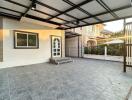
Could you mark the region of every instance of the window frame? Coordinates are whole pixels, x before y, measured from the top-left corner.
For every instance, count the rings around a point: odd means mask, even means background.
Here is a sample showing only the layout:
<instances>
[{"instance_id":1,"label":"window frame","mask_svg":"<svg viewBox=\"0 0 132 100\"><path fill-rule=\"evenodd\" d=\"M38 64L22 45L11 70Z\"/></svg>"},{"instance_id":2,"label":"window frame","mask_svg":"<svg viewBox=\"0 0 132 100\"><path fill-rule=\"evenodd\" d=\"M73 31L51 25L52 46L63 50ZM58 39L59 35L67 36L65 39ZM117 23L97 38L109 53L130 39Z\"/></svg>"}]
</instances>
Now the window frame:
<instances>
[{"instance_id":1,"label":"window frame","mask_svg":"<svg viewBox=\"0 0 132 100\"><path fill-rule=\"evenodd\" d=\"M39 47L39 38L38 33L30 32L24 31L14 30L14 49L38 49ZM27 40L26 38L27 42L27 45L25 46L17 46L17 36L18 32L20 34L26 34L27 35ZM29 42L29 38L28 37L30 35L35 35L36 37L36 46L28 46Z\"/></svg>"}]
</instances>

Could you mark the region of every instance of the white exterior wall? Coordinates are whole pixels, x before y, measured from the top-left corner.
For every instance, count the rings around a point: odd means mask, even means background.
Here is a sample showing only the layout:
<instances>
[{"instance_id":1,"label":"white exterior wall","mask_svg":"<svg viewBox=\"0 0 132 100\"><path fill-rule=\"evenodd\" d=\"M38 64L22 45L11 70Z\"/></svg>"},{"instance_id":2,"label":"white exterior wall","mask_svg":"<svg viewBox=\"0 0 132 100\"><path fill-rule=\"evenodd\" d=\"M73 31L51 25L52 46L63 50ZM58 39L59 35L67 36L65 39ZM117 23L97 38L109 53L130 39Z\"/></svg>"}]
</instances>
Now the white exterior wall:
<instances>
[{"instance_id":1,"label":"white exterior wall","mask_svg":"<svg viewBox=\"0 0 132 100\"><path fill-rule=\"evenodd\" d=\"M54 30L54 29L39 25L35 24L28 23L22 22L17 21L15 20L4 18L3 21L3 62L0 62L0 68L2 68L18 66L26 65L30 64L34 64L38 63L47 62L51 56L51 40L50 36L52 35L61 36L62 38L62 55L64 58L65 54L65 34L63 30ZM14 49L14 41L13 30L18 30L23 31L34 32L39 34L39 49Z\"/></svg>"}]
</instances>

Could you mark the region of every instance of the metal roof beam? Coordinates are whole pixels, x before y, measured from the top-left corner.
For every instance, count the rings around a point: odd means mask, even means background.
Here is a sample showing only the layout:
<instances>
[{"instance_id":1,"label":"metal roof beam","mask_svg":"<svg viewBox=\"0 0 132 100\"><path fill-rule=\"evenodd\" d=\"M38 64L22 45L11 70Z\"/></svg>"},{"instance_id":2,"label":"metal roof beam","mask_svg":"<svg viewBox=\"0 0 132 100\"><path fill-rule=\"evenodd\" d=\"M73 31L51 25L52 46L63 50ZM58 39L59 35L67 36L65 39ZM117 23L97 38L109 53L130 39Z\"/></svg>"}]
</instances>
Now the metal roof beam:
<instances>
[{"instance_id":1,"label":"metal roof beam","mask_svg":"<svg viewBox=\"0 0 132 100\"><path fill-rule=\"evenodd\" d=\"M79 7L92 1L94 0L86 0L82 2L66 10L58 14L53 17L49 18L49 20L61 15L66 13Z\"/></svg>"},{"instance_id":2,"label":"metal roof beam","mask_svg":"<svg viewBox=\"0 0 132 100\"><path fill-rule=\"evenodd\" d=\"M81 11L89 16L89 15L92 16L92 14L80 7L76 8ZM76 6L76 4L68 0L63 0L63 1L72 6ZM94 18L99 21L103 21L95 16Z\"/></svg>"},{"instance_id":3,"label":"metal roof beam","mask_svg":"<svg viewBox=\"0 0 132 100\"><path fill-rule=\"evenodd\" d=\"M48 5L39 1L35 2L40 5L50 9L59 13L61 13L63 12L59 10ZM77 20L79 19L69 14L65 13L63 14L65 15L72 18L76 20ZM89 24L87 22L83 21L81 22L83 22L87 24ZM52 19L54 17L53 15ZM56 19L58 17L57 15ZM73 22L72 24L74 24ZM51 17L50 16L50 18L51 18ZM49 18L48 17L48 19L49 19ZM76 25L77 25L77 24L76 23Z\"/></svg>"},{"instance_id":4,"label":"metal roof beam","mask_svg":"<svg viewBox=\"0 0 132 100\"><path fill-rule=\"evenodd\" d=\"M14 10L8 8L2 7L0 7L2 9L4 9L10 11L21 14L24 14L22 12Z\"/></svg>"},{"instance_id":5,"label":"metal roof beam","mask_svg":"<svg viewBox=\"0 0 132 100\"><path fill-rule=\"evenodd\" d=\"M110 13L107 11L100 13L90 16L79 19L80 20L84 20L90 18L97 17L95 16L99 16ZM125 6L111 10L113 12L119 11L125 9L131 8L132 6L130 5L126 5L128 6ZM72 21L70 22L72 23L76 21L74 20ZM68 23L63 23L66 24Z\"/></svg>"},{"instance_id":6,"label":"metal roof beam","mask_svg":"<svg viewBox=\"0 0 132 100\"><path fill-rule=\"evenodd\" d=\"M26 17L40 21L45 22L56 25L60 25L58 26L62 25L59 23L57 23L53 21L48 21L45 19L44 19L37 17L27 14L24 16ZM0 15L3 16L15 19L16 17L17 21L19 19L20 21L21 17L22 16L18 16L6 13L2 12L0 12ZM8 8L2 7L0 7L2 9L3 9L14 12L21 14L25 14L24 13L14 10ZM66 26L70 28L70 26L66 25L64 26Z\"/></svg>"},{"instance_id":7,"label":"metal roof beam","mask_svg":"<svg viewBox=\"0 0 132 100\"><path fill-rule=\"evenodd\" d=\"M2 16L10 18L17 20L20 20L20 16L12 15L14 14L9 14L4 12L0 12L0 16Z\"/></svg>"},{"instance_id":8,"label":"metal roof beam","mask_svg":"<svg viewBox=\"0 0 132 100\"><path fill-rule=\"evenodd\" d=\"M113 12L112 11L108 6L108 5L101 0L95 0L107 11L115 18L120 18Z\"/></svg>"},{"instance_id":9,"label":"metal roof beam","mask_svg":"<svg viewBox=\"0 0 132 100\"><path fill-rule=\"evenodd\" d=\"M52 21L51 21L38 17L32 15L26 14L25 17L33 19L40 21L45 22L56 25L60 26L62 24Z\"/></svg>"},{"instance_id":10,"label":"metal roof beam","mask_svg":"<svg viewBox=\"0 0 132 100\"><path fill-rule=\"evenodd\" d=\"M37 2L35 1L37 0L31 0L31 3L24 13L21 15L21 18L26 16L26 15L28 12L32 7L33 3Z\"/></svg>"},{"instance_id":11,"label":"metal roof beam","mask_svg":"<svg viewBox=\"0 0 132 100\"><path fill-rule=\"evenodd\" d=\"M66 29L66 30L69 29L81 27L92 25L104 23L114 21L123 19L130 18L132 17L132 14L131 16L119 17L121 18L107 20L99 22L92 23L88 25L88 24L83 25L75 27L67 28Z\"/></svg>"},{"instance_id":12,"label":"metal roof beam","mask_svg":"<svg viewBox=\"0 0 132 100\"><path fill-rule=\"evenodd\" d=\"M22 7L25 8L29 9L29 7L24 5L11 0L4 0L11 3ZM36 9L37 10L33 10L39 13L44 14L50 16L54 16L49 14ZM64 21L68 23L70 22L61 18L58 17L56 18Z\"/></svg>"}]
</instances>

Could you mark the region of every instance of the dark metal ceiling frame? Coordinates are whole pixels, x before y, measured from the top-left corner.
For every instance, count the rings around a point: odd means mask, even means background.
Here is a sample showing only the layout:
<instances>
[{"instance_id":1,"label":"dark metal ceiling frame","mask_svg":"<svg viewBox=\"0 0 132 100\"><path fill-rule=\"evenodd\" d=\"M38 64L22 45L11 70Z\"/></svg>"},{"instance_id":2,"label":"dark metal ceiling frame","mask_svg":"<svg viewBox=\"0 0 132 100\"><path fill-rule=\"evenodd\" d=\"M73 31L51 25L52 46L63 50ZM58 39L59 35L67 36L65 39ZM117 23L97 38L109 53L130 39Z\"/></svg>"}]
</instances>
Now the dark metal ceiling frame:
<instances>
[{"instance_id":1,"label":"dark metal ceiling frame","mask_svg":"<svg viewBox=\"0 0 132 100\"><path fill-rule=\"evenodd\" d=\"M34 16L27 14L26 13L25 17L34 19L40 21L46 22L52 24L61 26L60 25L62 24L48 20ZM15 15L2 12L0 12L0 14L1 16L10 17L14 19L15 18L20 20L21 18L21 16L17 16ZM21 14L22 16L24 13L14 10L3 7L0 7L2 9L3 9L17 13Z\"/></svg>"},{"instance_id":2,"label":"dark metal ceiling frame","mask_svg":"<svg viewBox=\"0 0 132 100\"><path fill-rule=\"evenodd\" d=\"M57 25L60 26L61 24L60 23L53 22L54 21L46 20L46 19L40 18L35 16L37 16L29 15L29 14L26 14L25 17L27 17L27 18L35 19L35 20L42 21L42 22L47 22L47 23L54 24L54 25ZM5 16L6 17L12 18L15 19L16 18L17 20L20 20L21 18L20 16L17 16L12 14L9 14L4 12L0 12L0 14L1 16ZM17 12L17 11L14 11L14 12ZM24 14L24 13L21 13L21 14ZM10 11L10 10L9 10ZM13 11L13 10L12 11ZM18 12L19 13L19 12Z\"/></svg>"},{"instance_id":3,"label":"dark metal ceiling frame","mask_svg":"<svg viewBox=\"0 0 132 100\"><path fill-rule=\"evenodd\" d=\"M92 1L94 0L86 0L82 2L69 8L64 11L62 11L62 12L58 14L53 17L52 17L47 20L50 20L57 17L58 16L59 16L73 10L79 7Z\"/></svg>"},{"instance_id":4,"label":"dark metal ceiling frame","mask_svg":"<svg viewBox=\"0 0 132 100\"><path fill-rule=\"evenodd\" d=\"M96 14L92 16L85 17L78 20L83 20L95 17L99 16L110 13L108 11L104 11L106 12L103 12ZM125 6L111 10L113 12L119 11L122 10L127 9L132 7L131 5L127 5ZM83 25L83 26L92 25L90 24L85 24L87 25ZM76 21L74 20L72 21L70 22L72 23ZM68 23L63 23L66 24Z\"/></svg>"},{"instance_id":5,"label":"dark metal ceiling frame","mask_svg":"<svg viewBox=\"0 0 132 100\"><path fill-rule=\"evenodd\" d=\"M26 16L26 15L28 12L32 7L33 2L37 1L35 0L31 1L31 4L30 5L26 10L21 16L21 18Z\"/></svg>"},{"instance_id":6,"label":"dark metal ceiling frame","mask_svg":"<svg viewBox=\"0 0 132 100\"><path fill-rule=\"evenodd\" d=\"M0 12L0 16L3 16L11 18L16 20L20 20L20 16L18 16L10 14L4 12Z\"/></svg>"},{"instance_id":7,"label":"dark metal ceiling frame","mask_svg":"<svg viewBox=\"0 0 132 100\"><path fill-rule=\"evenodd\" d=\"M89 16L91 16L93 15L89 12L80 7L77 8L77 9L86 14ZM76 4L68 0L63 0L63 1L72 6L76 6ZM94 17L96 20L101 21L102 21L102 20L96 17Z\"/></svg>"},{"instance_id":8,"label":"dark metal ceiling frame","mask_svg":"<svg viewBox=\"0 0 132 100\"><path fill-rule=\"evenodd\" d=\"M91 17L95 18L100 15L107 14L105 13L110 13L113 17L118 18L120 18L112 11L114 10L112 10L107 6L109 5L107 5L101 0L95 0L107 11L99 14L93 15L87 16L89 17L85 17L81 19L78 20L84 20L89 18L93 18ZM73 21L70 22L72 23L76 21L77 20L73 20ZM64 24L68 24L66 23L68 22L64 23ZM102 3L103 3L103 4L102 5Z\"/></svg>"},{"instance_id":9,"label":"dark metal ceiling frame","mask_svg":"<svg viewBox=\"0 0 132 100\"><path fill-rule=\"evenodd\" d=\"M8 8L2 7L0 7L2 9L3 9L14 12L19 14L24 15L24 13L23 13L19 11L13 10ZM12 14L9 14L8 13L8 18L9 16L9 15L12 16L16 16ZM20 20L22 18L19 16L16 17ZM7 15L7 13L5 13L1 15L5 16L4 15L6 14ZM56 23L58 24L56 25L62 25L60 24ZM71 26L66 26L69 27ZM25 15L25 16L26 16L27 15ZM42 20L42 19L41 18L41 20ZM7 17L7 16L6 16L6 17Z\"/></svg>"},{"instance_id":10,"label":"dark metal ceiling frame","mask_svg":"<svg viewBox=\"0 0 132 100\"><path fill-rule=\"evenodd\" d=\"M30 10L31 6L29 7L19 3L9 0L4 0L6 1L14 4L22 7L28 9L25 11L25 16L29 10ZM24 13L18 11L12 10L7 8L1 7L3 9L8 10L18 13L22 14L21 15L21 17L24 15ZM54 16L49 14L36 9L33 11L35 11L39 13L44 14L50 16ZM68 23L69 21L66 20L61 18L57 17L57 19L64 21ZM61 23L59 23L55 22L56 23L58 24L56 25L60 24L61 26ZM66 27L70 27L71 26L65 25ZM55 21L49 21L51 22L55 23L53 22ZM20 19L21 19L22 18L20 18ZM45 19L44 18L44 20L45 20Z\"/></svg>"},{"instance_id":11,"label":"dark metal ceiling frame","mask_svg":"<svg viewBox=\"0 0 132 100\"><path fill-rule=\"evenodd\" d=\"M114 19L106 20L105 21L92 23L88 25L83 25L75 27L67 28L66 29L66 30L69 29L81 27L92 25L104 23L114 21L123 19L130 18L132 17L132 15L128 16L127 16Z\"/></svg>"},{"instance_id":12,"label":"dark metal ceiling frame","mask_svg":"<svg viewBox=\"0 0 132 100\"><path fill-rule=\"evenodd\" d=\"M108 6L108 5L101 0L96 0L105 10L106 8L106 12L107 11L115 18L120 18L113 12L112 11Z\"/></svg>"},{"instance_id":13,"label":"dark metal ceiling frame","mask_svg":"<svg viewBox=\"0 0 132 100\"><path fill-rule=\"evenodd\" d=\"M112 19L104 21L92 23L90 24L89 23L84 25L80 25L73 27L68 26L70 27L65 29L68 29L75 28L89 25L97 24L105 22L112 21L119 19L128 18L128 17L132 17L132 16L127 16L125 17ZM95 17L106 14L111 13L107 11L105 12L104 12L90 16L79 19L77 18L79 21L86 19ZM19 17L21 16L16 16L11 14L3 13L5 12L0 12L0 16L1 15L13 18L16 19L14 18L19 19L21 19ZM111 12L115 12L120 10L127 9L132 7L131 5L129 5L115 9L111 10ZM14 4L21 6L25 8L30 8L26 6L16 2L9 0L4 0ZM40 18L42 19L37 18L39 17L36 18L36 16L33 16L32 15L30 16L31 15L27 16L27 17L34 18L34 17L37 19L38 19L41 21L46 21L47 23L47 20ZM53 15L48 14L44 12L37 10L34 11L47 15L48 15L52 17ZM60 13L62 12L54 8L51 10L56 10L58 11L55 11ZM76 21L77 20L72 20L74 21L67 21L68 24L69 22L72 23ZM22 12L16 11L13 12L20 13ZM57 23L57 25L61 25L61 23ZM43 6L47 7L48 5L45 6L45 3ZM51 22L52 23L52 21L49 21L49 24ZM65 15L70 16L70 15L65 14ZM8 7L6 10L9 10ZM67 23L62 24L66 26L65 24ZM55 25L56 23L55 21L55 23L53 22ZM50 7L49 5L48 9ZM58 17L57 17L58 19L60 18ZM10 10L11 11L11 8Z\"/></svg>"},{"instance_id":14,"label":"dark metal ceiling frame","mask_svg":"<svg viewBox=\"0 0 132 100\"><path fill-rule=\"evenodd\" d=\"M50 9L59 13L61 13L63 12L59 10L48 5L39 1L35 2L40 5ZM65 13L63 14L65 15L72 18L76 20L77 20L79 19L69 14ZM82 21L83 22L87 24L88 24L88 22ZM75 23L70 23L73 24ZM57 17L58 17L58 16L57 15ZM56 17L55 16L55 18L56 18ZM77 24L76 23L76 25L77 25Z\"/></svg>"}]
</instances>

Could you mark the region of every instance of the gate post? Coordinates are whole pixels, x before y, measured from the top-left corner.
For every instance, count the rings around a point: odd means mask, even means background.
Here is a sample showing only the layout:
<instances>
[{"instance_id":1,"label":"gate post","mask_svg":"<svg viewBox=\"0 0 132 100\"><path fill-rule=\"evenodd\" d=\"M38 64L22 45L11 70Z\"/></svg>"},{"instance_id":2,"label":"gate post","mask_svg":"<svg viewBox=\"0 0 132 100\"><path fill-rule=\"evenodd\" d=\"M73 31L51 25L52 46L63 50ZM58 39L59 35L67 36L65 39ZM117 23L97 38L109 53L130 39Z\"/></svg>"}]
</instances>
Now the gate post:
<instances>
[{"instance_id":1,"label":"gate post","mask_svg":"<svg viewBox=\"0 0 132 100\"><path fill-rule=\"evenodd\" d=\"M125 35L125 31L126 23L126 19L124 19L124 46L123 50L124 60L124 66L123 71L126 72L126 44L125 37L126 39Z\"/></svg>"}]
</instances>

